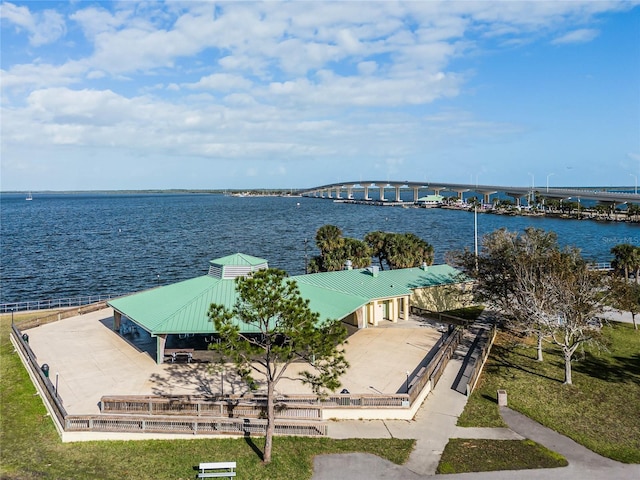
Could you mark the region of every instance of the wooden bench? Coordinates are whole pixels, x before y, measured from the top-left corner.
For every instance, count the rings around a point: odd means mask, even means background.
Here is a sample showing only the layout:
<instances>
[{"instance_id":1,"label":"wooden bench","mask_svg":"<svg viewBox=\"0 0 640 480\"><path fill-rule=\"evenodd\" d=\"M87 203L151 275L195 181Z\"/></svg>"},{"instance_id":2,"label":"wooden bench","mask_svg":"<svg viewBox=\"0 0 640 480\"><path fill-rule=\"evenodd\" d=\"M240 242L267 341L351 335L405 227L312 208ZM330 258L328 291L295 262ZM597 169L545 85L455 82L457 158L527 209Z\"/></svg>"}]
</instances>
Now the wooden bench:
<instances>
[{"instance_id":1,"label":"wooden bench","mask_svg":"<svg viewBox=\"0 0 640 480\"><path fill-rule=\"evenodd\" d=\"M199 463L199 469L198 478L230 478L236 476L236 462L209 462L207 463Z\"/></svg>"},{"instance_id":2,"label":"wooden bench","mask_svg":"<svg viewBox=\"0 0 640 480\"><path fill-rule=\"evenodd\" d=\"M183 349L165 349L164 353L164 357L170 357L172 363L175 363L178 357L186 357L187 363L191 362L194 350L193 348L185 348Z\"/></svg>"}]
</instances>

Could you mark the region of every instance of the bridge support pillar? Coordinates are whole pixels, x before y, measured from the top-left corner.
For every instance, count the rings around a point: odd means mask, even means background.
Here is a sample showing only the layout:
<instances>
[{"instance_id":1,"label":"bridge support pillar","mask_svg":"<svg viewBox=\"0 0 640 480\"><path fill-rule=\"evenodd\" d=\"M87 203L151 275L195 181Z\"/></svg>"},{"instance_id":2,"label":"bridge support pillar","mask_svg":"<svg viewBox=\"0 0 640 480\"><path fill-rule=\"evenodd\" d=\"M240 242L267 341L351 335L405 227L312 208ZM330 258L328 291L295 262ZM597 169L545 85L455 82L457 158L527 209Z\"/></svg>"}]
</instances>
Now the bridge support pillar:
<instances>
[{"instance_id":1,"label":"bridge support pillar","mask_svg":"<svg viewBox=\"0 0 640 480\"><path fill-rule=\"evenodd\" d=\"M341 199L341 187L337 186L335 190L336 190L336 197L337 199Z\"/></svg>"},{"instance_id":2,"label":"bridge support pillar","mask_svg":"<svg viewBox=\"0 0 640 480\"><path fill-rule=\"evenodd\" d=\"M490 204L491 202L491 194L489 193L483 193L483 200L484 204Z\"/></svg>"},{"instance_id":3,"label":"bridge support pillar","mask_svg":"<svg viewBox=\"0 0 640 480\"><path fill-rule=\"evenodd\" d=\"M400 190L400 186L395 186L395 202L401 202Z\"/></svg>"},{"instance_id":4,"label":"bridge support pillar","mask_svg":"<svg viewBox=\"0 0 640 480\"><path fill-rule=\"evenodd\" d=\"M364 200L371 200L371 198L369 196L369 186L364 186Z\"/></svg>"},{"instance_id":5,"label":"bridge support pillar","mask_svg":"<svg viewBox=\"0 0 640 480\"><path fill-rule=\"evenodd\" d=\"M333 198L332 194L332 190L330 189L331 188L327 189L327 198Z\"/></svg>"},{"instance_id":6,"label":"bridge support pillar","mask_svg":"<svg viewBox=\"0 0 640 480\"><path fill-rule=\"evenodd\" d=\"M386 201L385 197L384 196L384 187L382 184L379 188L380 192L380 201Z\"/></svg>"},{"instance_id":7,"label":"bridge support pillar","mask_svg":"<svg viewBox=\"0 0 640 480\"><path fill-rule=\"evenodd\" d=\"M350 186L348 187L347 188L347 198L349 199L353 199L353 188L354 187Z\"/></svg>"},{"instance_id":8,"label":"bridge support pillar","mask_svg":"<svg viewBox=\"0 0 640 480\"><path fill-rule=\"evenodd\" d=\"M419 187L413 187L413 199L414 203L416 203L418 202L419 194Z\"/></svg>"}]
</instances>

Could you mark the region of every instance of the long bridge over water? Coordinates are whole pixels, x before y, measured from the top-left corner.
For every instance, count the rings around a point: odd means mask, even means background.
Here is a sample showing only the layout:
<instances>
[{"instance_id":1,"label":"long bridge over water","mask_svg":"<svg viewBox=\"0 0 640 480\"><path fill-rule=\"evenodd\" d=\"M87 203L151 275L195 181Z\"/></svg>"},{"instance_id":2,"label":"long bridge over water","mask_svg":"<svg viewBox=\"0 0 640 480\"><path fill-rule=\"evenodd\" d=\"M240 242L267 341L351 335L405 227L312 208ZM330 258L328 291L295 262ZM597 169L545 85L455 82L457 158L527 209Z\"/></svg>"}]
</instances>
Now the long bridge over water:
<instances>
[{"instance_id":1,"label":"long bridge over water","mask_svg":"<svg viewBox=\"0 0 640 480\"><path fill-rule=\"evenodd\" d=\"M413 201L417 202L420 197L420 191L432 191L437 195L444 191L455 192L458 198L462 200L465 193L472 192L483 196L484 203L491 203L491 195L502 193L515 199L518 205L521 199L534 194L538 196L563 200L591 200L607 204L620 205L631 203L640 204L640 194L624 192L628 187L556 188L529 186L509 186L466 184L443 182L382 181L378 180L360 180L334 183L310 188L300 192L303 196L340 199L354 199L353 193L357 191L364 191L364 200L370 200L402 202L401 191L413 190ZM376 200L370 196L372 190L377 190L378 194ZM393 190L393 198L386 198L387 190Z\"/></svg>"}]
</instances>

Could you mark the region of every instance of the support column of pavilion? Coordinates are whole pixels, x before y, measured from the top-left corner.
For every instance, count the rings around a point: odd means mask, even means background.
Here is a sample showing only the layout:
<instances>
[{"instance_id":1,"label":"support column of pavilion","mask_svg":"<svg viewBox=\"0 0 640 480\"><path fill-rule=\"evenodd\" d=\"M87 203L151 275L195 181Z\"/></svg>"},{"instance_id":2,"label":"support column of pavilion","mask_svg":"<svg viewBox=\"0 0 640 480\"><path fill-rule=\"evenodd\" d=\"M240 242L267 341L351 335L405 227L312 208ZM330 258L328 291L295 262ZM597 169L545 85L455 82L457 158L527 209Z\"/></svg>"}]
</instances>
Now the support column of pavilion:
<instances>
[{"instance_id":1,"label":"support column of pavilion","mask_svg":"<svg viewBox=\"0 0 640 480\"><path fill-rule=\"evenodd\" d=\"M164 360L164 355L166 342L167 338L167 334L159 334L157 335L156 336L157 348L156 363L158 364L162 364Z\"/></svg>"}]
</instances>

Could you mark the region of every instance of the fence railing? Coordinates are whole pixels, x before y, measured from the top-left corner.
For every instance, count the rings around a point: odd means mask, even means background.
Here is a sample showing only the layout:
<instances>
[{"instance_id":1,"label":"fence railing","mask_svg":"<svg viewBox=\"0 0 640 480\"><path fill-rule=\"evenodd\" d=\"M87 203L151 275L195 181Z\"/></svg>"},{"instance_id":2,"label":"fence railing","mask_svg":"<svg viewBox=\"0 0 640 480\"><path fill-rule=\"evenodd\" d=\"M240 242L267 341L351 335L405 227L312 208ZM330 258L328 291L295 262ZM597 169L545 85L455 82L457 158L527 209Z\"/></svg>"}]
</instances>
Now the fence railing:
<instances>
[{"instance_id":1,"label":"fence railing","mask_svg":"<svg viewBox=\"0 0 640 480\"><path fill-rule=\"evenodd\" d=\"M466 388L466 395L469 397L475 388L478 379L482 371L485 362L490 352L490 350L495 340L497 329L495 323L489 331L489 337L482 347L480 353L476 359L472 374L470 376Z\"/></svg>"},{"instance_id":2,"label":"fence railing","mask_svg":"<svg viewBox=\"0 0 640 480\"><path fill-rule=\"evenodd\" d=\"M23 357L25 358L32 373L45 396L47 401L51 407L59 423L64 426L64 420L67 415L65 408L63 407L62 400L58 395L56 389L49 379L44 373L28 343L27 336L23 337L21 333L13 323L11 329L11 334Z\"/></svg>"},{"instance_id":3,"label":"fence railing","mask_svg":"<svg viewBox=\"0 0 640 480\"><path fill-rule=\"evenodd\" d=\"M267 422L263 419L214 418L185 416L153 416L131 415L106 415L67 415L64 425L66 432L80 432L84 431L99 432L156 433L177 434L196 434L265 435ZM311 422L275 419L275 435L325 436L327 432L327 422Z\"/></svg>"},{"instance_id":4,"label":"fence railing","mask_svg":"<svg viewBox=\"0 0 640 480\"><path fill-rule=\"evenodd\" d=\"M85 314L100 310L106 307L106 302L101 302L99 303L93 303L77 308L64 309L41 317L32 318L25 320L21 320L17 323L20 329L24 330L46 324L62 320L63 319Z\"/></svg>"},{"instance_id":5,"label":"fence railing","mask_svg":"<svg viewBox=\"0 0 640 480\"><path fill-rule=\"evenodd\" d=\"M594 271L612 271L613 269L611 262L594 262L588 264L588 269Z\"/></svg>"},{"instance_id":6,"label":"fence railing","mask_svg":"<svg viewBox=\"0 0 640 480\"><path fill-rule=\"evenodd\" d=\"M27 366L33 373L56 417L65 432L89 431L96 432L145 432L205 434L264 434L266 429L265 410L266 398L259 395L248 397L229 396L209 399L186 396L168 397L146 396L103 396L101 403L101 415L72 415L67 413L51 381L44 374L27 340L16 326L12 325L12 336L27 361ZM327 425L322 419L322 408L410 408L428 382L434 387L462 337L462 327L457 327L441 343L440 349L424 366L412 380L407 394L334 394L323 397L311 395L291 395L281 396L276 399L275 433L279 435L300 435L311 436L326 435Z\"/></svg>"},{"instance_id":7,"label":"fence railing","mask_svg":"<svg viewBox=\"0 0 640 480\"><path fill-rule=\"evenodd\" d=\"M95 303L104 302L111 299L126 295L127 294L102 294L98 295L94 295L54 299L37 300L6 303L0 303L0 313L7 313L31 310L36 310L53 309L75 307L79 307Z\"/></svg>"},{"instance_id":8,"label":"fence railing","mask_svg":"<svg viewBox=\"0 0 640 480\"><path fill-rule=\"evenodd\" d=\"M226 418L265 418L267 405L266 399L258 399L250 397L230 396L218 399L204 398L196 398L189 396L164 397L156 396L102 396L100 412L114 414L180 415L187 415ZM318 420L322 418L321 408L319 405L287 403L277 401L275 407L275 417L280 418Z\"/></svg>"},{"instance_id":9,"label":"fence railing","mask_svg":"<svg viewBox=\"0 0 640 480\"><path fill-rule=\"evenodd\" d=\"M441 376L449 360L455 351L462 337L463 331L461 327L456 327L453 331L443 342L437 353L421 371L414 378L410 380L408 389L409 401L412 404L423 390L428 382L431 381L431 388L434 388Z\"/></svg>"}]
</instances>

